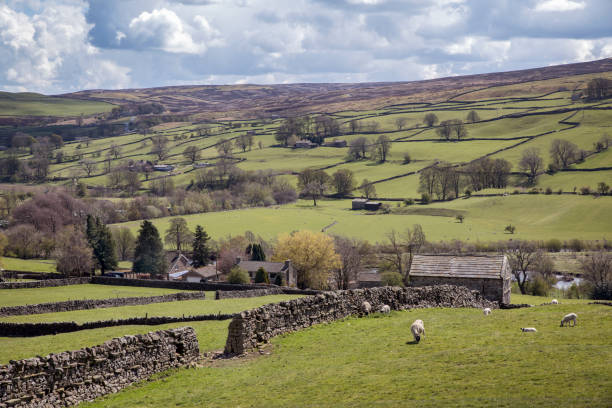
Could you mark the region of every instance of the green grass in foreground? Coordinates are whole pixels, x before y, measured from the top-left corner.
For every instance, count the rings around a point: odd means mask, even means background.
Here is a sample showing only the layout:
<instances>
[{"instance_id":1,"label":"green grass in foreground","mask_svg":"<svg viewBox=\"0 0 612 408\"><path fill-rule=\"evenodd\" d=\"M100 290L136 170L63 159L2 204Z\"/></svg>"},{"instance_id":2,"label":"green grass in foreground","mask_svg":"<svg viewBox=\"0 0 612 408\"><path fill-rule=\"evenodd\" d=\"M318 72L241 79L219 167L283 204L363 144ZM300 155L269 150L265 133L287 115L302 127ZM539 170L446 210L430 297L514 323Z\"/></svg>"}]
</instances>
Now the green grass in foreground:
<instances>
[{"instance_id":1,"label":"green grass in foreground","mask_svg":"<svg viewBox=\"0 0 612 408\"><path fill-rule=\"evenodd\" d=\"M0 264L3 269L15 271L32 272L49 272L51 273L56 272L56 264L55 260L47 259L23 259L7 257L0 257Z\"/></svg>"},{"instance_id":2,"label":"green grass in foreground","mask_svg":"<svg viewBox=\"0 0 612 408\"><path fill-rule=\"evenodd\" d=\"M486 318L479 309L425 309L391 313L388 317L351 318L330 324L317 326L273 339L271 355L252 359L223 361L195 370L178 370L99 400L84 407L290 407L339 407L405 406L426 407L458 406L533 407L609 407L612 403L612 342L612 310L607 306L588 305L582 302L515 310L496 310ZM408 327L417 317L425 322L427 337L419 344L406 344L412 340ZM559 328L561 316L574 311L579 315L577 328ZM538 333L522 333L519 327L536 326ZM539 299L532 299L527 303L539 303Z\"/></svg>"},{"instance_id":3,"label":"green grass in foreground","mask_svg":"<svg viewBox=\"0 0 612 408\"><path fill-rule=\"evenodd\" d=\"M4 289L0 291L0 307L63 301L70 300L95 299L101 299L121 297L130 297L153 296L162 295L179 292L180 290L155 288L101 285L85 284L83 285L74 285L44 288L12 289Z\"/></svg>"}]
</instances>

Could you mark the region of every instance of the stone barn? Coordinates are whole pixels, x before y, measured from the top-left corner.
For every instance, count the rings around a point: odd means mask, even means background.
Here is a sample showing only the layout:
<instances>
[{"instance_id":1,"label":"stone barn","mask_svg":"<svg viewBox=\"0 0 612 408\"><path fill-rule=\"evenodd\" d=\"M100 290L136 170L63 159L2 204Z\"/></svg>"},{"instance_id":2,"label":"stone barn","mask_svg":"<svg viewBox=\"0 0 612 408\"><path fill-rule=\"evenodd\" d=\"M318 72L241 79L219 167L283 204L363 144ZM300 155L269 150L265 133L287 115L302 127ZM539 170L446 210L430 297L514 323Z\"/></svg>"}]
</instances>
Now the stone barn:
<instances>
[{"instance_id":1,"label":"stone barn","mask_svg":"<svg viewBox=\"0 0 612 408\"><path fill-rule=\"evenodd\" d=\"M415 255L410 271L410 281L412 286L427 286L445 284L464 286L470 289L480 291L486 299L503 303L510 303L511 279L511 273L507 257L503 255L485 256L460 256L438 255Z\"/></svg>"}]
</instances>

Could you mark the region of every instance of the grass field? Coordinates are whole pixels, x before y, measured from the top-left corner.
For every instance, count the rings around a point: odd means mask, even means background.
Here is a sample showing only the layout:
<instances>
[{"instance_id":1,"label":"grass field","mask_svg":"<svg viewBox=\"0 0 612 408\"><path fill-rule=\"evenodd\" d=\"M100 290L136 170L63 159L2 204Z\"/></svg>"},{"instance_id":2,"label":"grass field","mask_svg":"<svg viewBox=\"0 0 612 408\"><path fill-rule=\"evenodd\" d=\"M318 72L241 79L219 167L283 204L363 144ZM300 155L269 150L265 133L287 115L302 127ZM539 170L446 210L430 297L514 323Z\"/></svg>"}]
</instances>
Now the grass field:
<instances>
[{"instance_id":1,"label":"grass field","mask_svg":"<svg viewBox=\"0 0 612 408\"><path fill-rule=\"evenodd\" d=\"M416 224L421 224L428 240L433 241L460 239L472 242L517 239L569 239L573 238L592 239L610 238L612 219L608 215L612 206L612 197L594 198L590 196L556 195L511 195L506 197L471 198L423 206L414 206L418 208L447 209L465 211L465 221L459 224L453 217L383 214L369 215L363 211L350 211L351 200L319 201L317 207L312 207L312 201L301 200L296 204L281 206L199 214L184 216L192 230L200 223L214 239L233 234L239 234L249 231L266 238L274 238L278 233L304 229L318 231L337 220L337 224L325 232L329 233L367 239L373 242L385 240L385 234L393 229L401 230ZM168 229L170 217L151 220L162 234ZM516 234L504 234L504 227L509 224L516 226ZM121 223L136 232L141 222Z\"/></svg>"},{"instance_id":2,"label":"grass field","mask_svg":"<svg viewBox=\"0 0 612 408\"><path fill-rule=\"evenodd\" d=\"M103 102L84 100L78 100L44 95L33 93L14 93L0 92L0 116L68 116L89 115L97 113L110 112L115 105Z\"/></svg>"},{"instance_id":3,"label":"grass field","mask_svg":"<svg viewBox=\"0 0 612 408\"><path fill-rule=\"evenodd\" d=\"M430 407L450 406L609 407L612 403L609 391L612 387L612 345L609 340L612 333L612 310L607 306L587 305L585 301L573 301L554 306L544 306L526 309L496 311L486 318L479 309L428 309L394 312L389 316L374 315L367 318L350 318L275 338L271 341L270 354L249 359L218 361L194 370L176 370L158 377L156 381L142 383L84 406L89 407L157 407L161 406L210 407L242 406L257 407L336 407L407 406ZM412 344L409 326L417 317L425 321L426 335L420 344ZM559 320L567 312L575 312L579 315L577 328L559 328ZM521 296L520 302L536 304L549 299ZM520 327L536 326L538 333L521 333Z\"/></svg>"},{"instance_id":4,"label":"grass field","mask_svg":"<svg viewBox=\"0 0 612 408\"><path fill-rule=\"evenodd\" d=\"M3 269L15 271L34 272L56 272L55 260L47 259L24 259L5 257L0 257L0 265Z\"/></svg>"}]
</instances>

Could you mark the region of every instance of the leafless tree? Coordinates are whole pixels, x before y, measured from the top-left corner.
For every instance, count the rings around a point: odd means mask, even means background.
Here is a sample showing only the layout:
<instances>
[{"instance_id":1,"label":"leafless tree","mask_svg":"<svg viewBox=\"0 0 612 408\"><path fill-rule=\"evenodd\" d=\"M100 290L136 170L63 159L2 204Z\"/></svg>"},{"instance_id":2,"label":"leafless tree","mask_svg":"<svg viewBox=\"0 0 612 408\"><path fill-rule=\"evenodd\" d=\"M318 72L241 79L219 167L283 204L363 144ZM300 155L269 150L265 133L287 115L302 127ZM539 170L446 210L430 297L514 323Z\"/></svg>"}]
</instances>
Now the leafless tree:
<instances>
[{"instance_id":1,"label":"leafless tree","mask_svg":"<svg viewBox=\"0 0 612 408\"><path fill-rule=\"evenodd\" d=\"M562 139L555 139L551 144L550 152L552 160L555 165L560 168L567 168L571 164L575 162L578 157L579 151L578 147L573 143L569 141Z\"/></svg>"},{"instance_id":2,"label":"leafless tree","mask_svg":"<svg viewBox=\"0 0 612 408\"><path fill-rule=\"evenodd\" d=\"M429 113L425 115L424 120L424 124L429 127L431 127L437 123L438 123L438 117L433 113Z\"/></svg>"},{"instance_id":3,"label":"leafless tree","mask_svg":"<svg viewBox=\"0 0 612 408\"><path fill-rule=\"evenodd\" d=\"M387 241L380 258L393 265L397 272L401 274L404 280L404 284L408 284L409 280L409 275L414 256L418 253L425 242L425 235L420 224L415 224L412 229L408 228L402 233L393 230L386 235Z\"/></svg>"},{"instance_id":4,"label":"leafless tree","mask_svg":"<svg viewBox=\"0 0 612 408\"><path fill-rule=\"evenodd\" d=\"M358 160L367 158L367 154L369 149L367 137L358 137L350 143L349 153L349 157L353 160Z\"/></svg>"},{"instance_id":5,"label":"leafless tree","mask_svg":"<svg viewBox=\"0 0 612 408\"><path fill-rule=\"evenodd\" d=\"M594 286L594 298L605 298L610 299L610 295L612 294L612 254L608 252L598 251L581 259L581 269L584 273L584 278Z\"/></svg>"},{"instance_id":6,"label":"leafless tree","mask_svg":"<svg viewBox=\"0 0 612 408\"><path fill-rule=\"evenodd\" d=\"M112 144L109 150L110 155L116 160L120 158L121 156L121 147L116 144Z\"/></svg>"},{"instance_id":7,"label":"leafless tree","mask_svg":"<svg viewBox=\"0 0 612 408\"><path fill-rule=\"evenodd\" d=\"M519 162L519 168L523 171L528 173L529 180L530 184L535 184L536 179L539 171L542 167L543 163L543 159L540 155L540 150L536 148L528 148L523 151L521 158Z\"/></svg>"},{"instance_id":8,"label":"leafless tree","mask_svg":"<svg viewBox=\"0 0 612 408\"><path fill-rule=\"evenodd\" d=\"M56 270L69 276L83 276L92 272L94 267L93 262L93 253L91 248L88 244L83 232L77 228L69 227L61 232L58 237L56 249L54 253L54 257L57 262Z\"/></svg>"},{"instance_id":9,"label":"leafless tree","mask_svg":"<svg viewBox=\"0 0 612 408\"><path fill-rule=\"evenodd\" d=\"M151 137L153 146L151 152L151 153L157 156L160 161L164 160L168 157L169 149L168 144L168 140L164 136L159 135Z\"/></svg>"},{"instance_id":10,"label":"leafless tree","mask_svg":"<svg viewBox=\"0 0 612 408\"><path fill-rule=\"evenodd\" d=\"M381 162L385 162L391 148L391 139L386 135L381 135L376 139L375 149L377 158Z\"/></svg>"},{"instance_id":11,"label":"leafless tree","mask_svg":"<svg viewBox=\"0 0 612 408\"><path fill-rule=\"evenodd\" d=\"M401 131L406 125L408 120L404 117L399 117L395 119L395 124L398 130Z\"/></svg>"},{"instance_id":12,"label":"leafless tree","mask_svg":"<svg viewBox=\"0 0 612 408\"><path fill-rule=\"evenodd\" d=\"M341 169L332 174L332 183L335 190L338 195L344 196L350 193L355 187L355 183L354 174L351 170L347 169Z\"/></svg>"},{"instance_id":13,"label":"leafless tree","mask_svg":"<svg viewBox=\"0 0 612 408\"><path fill-rule=\"evenodd\" d=\"M341 262L341 267L335 270L333 275L338 289L349 289L349 283L357 280L358 274L367 258L371 252L371 248L367 241L363 241L339 236L335 236L334 239L336 252L340 256Z\"/></svg>"},{"instance_id":14,"label":"leafless tree","mask_svg":"<svg viewBox=\"0 0 612 408\"><path fill-rule=\"evenodd\" d=\"M183 156L192 163L194 163L200 159L200 154L201 156L200 150L195 146L187 146L183 152Z\"/></svg>"},{"instance_id":15,"label":"leafless tree","mask_svg":"<svg viewBox=\"0 0 612 408\"><path fill-rule=\"evenodd\" d=\"M112 229L112 233L115 244L116 251L118 256L121 261L125 261L132 258L136 240L130 229L126 227L120 227Z\"/></svg>"},{"instance_id":16,"label":"leafless tree","mask_svg":"<svg viewBox=\"0 0 612 408\"><path fill-rule=\"evenodd\" d=\"M541 257L541 254L533 243L527 241L517 240L515 241L510 241L505 248L505 252L508 257L510 267L522 294L526 294L526 283L528 276L528 272L535 269L538 264Z\"/></svg>"},{"instance_id":17,"label":"leafless tree","mask_svg":"<svg viewBox=\"0 0 612 408\"><path fill-rule=\"evenodd\" d=\"M225 157L230 157L232 152L232 141L227 139L223 139L217 144L216 148L220 156Z\"/></svg>"},{"instance_id":18,"label":"leafless tree","mask_svg":"<svg viewBox=\"0 0 612 408\"><path fill-rule=\"evenodd\" d=\"M92 173L96 171L97 167L97 163L95 161L86 159L81 161L80 162L81 168L84 170L88 177L91 177Z\"/></svg>"},{"instance_id":19,"label":"leafless tree","mask_svg":"<svg viewBox=\"0 0 612 408\"><path fill-rule=\"evenodd\" d=\"M480 118L478 114L475 110L471 110L468 114L466 120L467 118L467 121L472 123L476 122L480 120Z\"/></svg>"}]
</instances>

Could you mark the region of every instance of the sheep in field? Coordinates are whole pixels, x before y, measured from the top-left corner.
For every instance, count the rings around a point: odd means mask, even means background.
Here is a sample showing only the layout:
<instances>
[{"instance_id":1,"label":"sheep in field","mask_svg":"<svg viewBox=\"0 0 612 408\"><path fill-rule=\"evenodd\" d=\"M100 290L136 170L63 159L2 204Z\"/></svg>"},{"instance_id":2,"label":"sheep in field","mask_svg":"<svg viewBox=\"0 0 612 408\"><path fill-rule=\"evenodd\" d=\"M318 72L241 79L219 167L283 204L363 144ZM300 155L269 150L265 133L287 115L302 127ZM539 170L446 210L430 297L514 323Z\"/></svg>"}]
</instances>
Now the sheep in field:
<instances>
[{"instance_id":1,"label":"sheep in field","mask_svg":"<svg viewBox=\"0 0 612 408\"><path fill-rule=\"evenodd\" d=\"M364 301L361 306L362 312L367 315L368 313L369 315L372 309L372 308L370 303L366 301Z\"/></svg>"},{"instance_id":2,"label":"sheep in field","mask_svg":"<svg viewBox=\"0 0 612 408\"><path fill-rule=\"evenodd\" d=\"M558 300L556 299L552 299L551 304L558 304Z\"/></svg>"},{"instance_id":3,"label":"sheep in field","mask_svg":"<svg viewBox=\"0 0 612 408\"><path fill-rule=\"evenodd\" d=\"M490 315L491 313L491 309L489 308L485 308L484 307L483 312L485 316L487 315Z\"/></svg>"},{"instance_id":4,"label":"sheep in field","mask_svg":"<svg viewBox=\"0 0 612 408\"><path fill-rule=\"evenodd\" d=\"M389 305L382 305L380 309L380 312L386 314L390 313L390 309L391 310Z\"/></svg>"},{"instance_id":5,"label":"sheep in field","mask_svg":"<svg viewBox=\"0 0 612 408\"><path fill-rule=\"evenodd\" d=\"M521 328L522 332L537 332L537 329L532 327L529 327L525 328Z\"/></svg>"},{"instance_id":6,"label":"sheep in field","mask_svg":"<svg viewBox=\"0 0 612 408\"><path fill-rule=\"evenodd\" d=\"M418 319L413 322L413 323L410 328L416 342L419 343L421 338L421 336L425 337L425 331L423 321L419 319Z\"/></svg>"},{"instance_id":7,"label":"sheep in field","mask_svg":"<svg viewBox=\"0 0 612 408\"><path fill-rule=\"evenodd\" d=\"M561 321L561 327L564 327L564 325L566 322L569 327L570 325L569 323L573 321L573 325L571 326L575 326L577 321L577 314L573 313L572 313L565 315Z\"/></svg>"}]
</instances>

